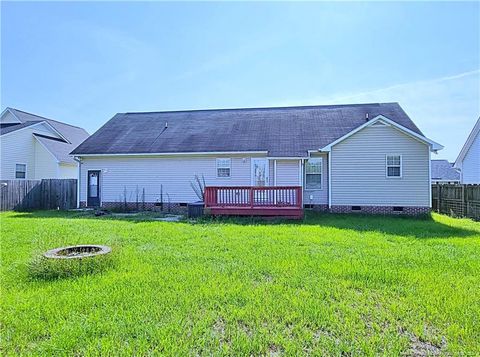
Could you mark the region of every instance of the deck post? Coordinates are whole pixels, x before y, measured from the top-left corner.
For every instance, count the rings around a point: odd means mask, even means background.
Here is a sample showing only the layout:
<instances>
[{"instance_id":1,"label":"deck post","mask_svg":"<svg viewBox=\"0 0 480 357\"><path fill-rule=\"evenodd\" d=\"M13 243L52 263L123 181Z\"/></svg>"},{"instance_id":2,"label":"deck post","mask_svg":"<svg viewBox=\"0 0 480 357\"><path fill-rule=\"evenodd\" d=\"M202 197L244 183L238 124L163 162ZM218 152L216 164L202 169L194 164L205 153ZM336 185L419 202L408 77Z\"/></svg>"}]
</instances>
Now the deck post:
<instances>
[{"instance_id":1,"label":"deck post","mask_svg":"<svg viewBox=\"0 0 480 357\"><path fill-rule=\"evenodd\" d=\"M254 200L254 194L253 192L254 188L252 187L250 187L250 193L249 191L250 197L250 206L253 210Z\"/></svg>"}]
</instances>

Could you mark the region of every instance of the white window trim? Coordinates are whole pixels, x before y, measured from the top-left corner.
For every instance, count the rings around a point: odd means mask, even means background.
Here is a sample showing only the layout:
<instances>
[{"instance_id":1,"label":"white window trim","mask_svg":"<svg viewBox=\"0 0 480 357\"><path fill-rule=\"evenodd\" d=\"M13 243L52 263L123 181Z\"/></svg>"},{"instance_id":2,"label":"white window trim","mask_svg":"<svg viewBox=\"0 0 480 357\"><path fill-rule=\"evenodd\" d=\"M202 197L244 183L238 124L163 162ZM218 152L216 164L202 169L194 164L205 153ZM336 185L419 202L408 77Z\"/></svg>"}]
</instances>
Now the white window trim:
<instances>
[{"instance_id":1,"label":"white window trim","mask_svg":"<svg viewBox=\"0 0 480 357\"><path fill-rule=\"evenodd\" d=\"M385 157L385 177L389 179L401 179L403 176L403 158L401 154L386 154ZM388 156L399 156L400 158L400 176L389 176L388 173L388 166L389 168L388 161Z\"/></svg>"},{"instance_id":2,"label":"white window trim","mask_svg":"<svg viewBox=\"0 0 480 357\"><path fill-rule=\"evenodd\" d=\"M232 176L232 159L230 158L216 158L216 166L215 170L216 172L216 178L219 179L230 179ZM218 169L221 168L228 168L226 167L219 167L219 161L221 160L228 160L229 164L228 169L230 170L229 172L229 176L218 176Z\"/></svg>"},{"instance_id":3,"label":"white window trim","mask_svg":"<svg viewBox=\"0 0 480 357\"><path fill-rule=\"evenodd\" d=\"M15 179L21 180L25 180L27 179L28 167L27 163L15 163L15 167L14 172ZM25 178L17 178L16 175L17 172L16 165L25 165Z\"/></svg>"},{"instance_id":4,"label":"white window trim","mask_svg":"<svg viewBox=\"0 0 480 357\"><path fill-rule=\"evenodd\" d=\"M324 176L323 172L324 170L324 166L323 157L312 157L306 160L305 159L304 170L304 179L305 183L304 190L307 191L314 191L323 190L324 186L323 182L324 180ZM306 180L307 174L307 165L309 160L319 160L321 164L321 171L320 173L321 177L320 184L320 188L307 188L307 184Z\"/></svg>"}]
</instances>

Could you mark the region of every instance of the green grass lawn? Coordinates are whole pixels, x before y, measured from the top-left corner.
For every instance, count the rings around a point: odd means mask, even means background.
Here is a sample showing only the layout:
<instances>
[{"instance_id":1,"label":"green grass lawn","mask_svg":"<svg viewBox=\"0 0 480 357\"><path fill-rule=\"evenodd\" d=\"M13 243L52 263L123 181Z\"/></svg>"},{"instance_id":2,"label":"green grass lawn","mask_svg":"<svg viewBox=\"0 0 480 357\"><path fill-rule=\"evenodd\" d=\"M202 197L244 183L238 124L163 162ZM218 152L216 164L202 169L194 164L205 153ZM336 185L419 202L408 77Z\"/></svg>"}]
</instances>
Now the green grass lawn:
<instances>
[{"instance_id":1,"label":"green grass lawn","mask_svg":"<svg viewBox=\"0 0 480 357\"><path fill-rule=\"evenodd\" d=\"M266 222L246 220L204 221L200 223L151 221L144 219L95 218L81 213L48 212L20 213L1 213L1 354L130 355L341 355L411 354L480 355L480 223L434 215L432 219L421 219L309 214L304 222ZM86 243L110 245L113 249L115 265L100 273L52 280L34 279L29 273L30 262L43 251L60 246Z\"/></svg>"}]
</instances>

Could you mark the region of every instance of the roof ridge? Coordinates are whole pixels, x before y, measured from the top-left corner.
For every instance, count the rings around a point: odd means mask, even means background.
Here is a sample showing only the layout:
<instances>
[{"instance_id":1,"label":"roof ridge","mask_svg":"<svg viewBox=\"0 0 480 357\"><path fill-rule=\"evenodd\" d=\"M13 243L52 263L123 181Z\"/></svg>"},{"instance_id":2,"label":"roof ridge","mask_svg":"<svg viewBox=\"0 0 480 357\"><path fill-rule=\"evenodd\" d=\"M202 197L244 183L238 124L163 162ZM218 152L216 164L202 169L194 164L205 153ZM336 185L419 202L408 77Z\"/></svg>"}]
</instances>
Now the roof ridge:
<instances>
[{"instance_id":1,"label":"roof ridge","mask_svg":"<svg viewBox=\"0 0 480 357\"><path fill-rule=\"evenodd\" d=\"M118 114L148 114L171 113L201 112L218 111L226 111L261 110L284 109L305 109L312 108L310 109L330 107L334 108L341 107L355 107L364 106L392 104L400 104L397 102L379 102L377 103L366 103L344 104L336 104L314 105L285 106L273 107L253 107L231 108L223 108L201 109L170 110L160 111L131 112L117 113Z\"/></svg>"},{"instance_id":2,"label":"roof ridge","mask_svg":"<svg viewBox=\"0 0 480 357\"><path fill-rule=\"evenodd\" d=\"M85 132L85 129L81 127L67 123L53 119L49 118L36 114L29 112L23 111L25 110L20 110L16 108L10 107L6 107L9 109L20 112L37 117L46 120L55 122L69 126L84 130Z\"/></svg>"}]
</instances>

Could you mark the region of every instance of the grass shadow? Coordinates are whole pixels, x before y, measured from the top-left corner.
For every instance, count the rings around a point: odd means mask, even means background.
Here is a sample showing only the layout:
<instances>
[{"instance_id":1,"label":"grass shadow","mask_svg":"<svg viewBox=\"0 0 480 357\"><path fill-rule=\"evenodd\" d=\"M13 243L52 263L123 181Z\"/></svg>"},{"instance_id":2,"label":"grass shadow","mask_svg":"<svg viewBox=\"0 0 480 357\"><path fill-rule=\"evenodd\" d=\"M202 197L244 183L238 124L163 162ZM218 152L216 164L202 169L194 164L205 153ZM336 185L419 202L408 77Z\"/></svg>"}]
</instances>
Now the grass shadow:
<instances>
[{"instance_id":1,"label":"grass shadow","mask_svg":"<svg viewBox=\"0 0 480 357\"><path fill-rule=\"evenodd\" d=\"M233 217L203 218L198 222L205 223L211 222L244 225L273 225L314 226L356 231L361 232L377 232L386 234L424 239L449 238L463 238L476 237L480 238L480 224L469 220L469 226L474 226L474 229L462 227L446 224L437 220L429 214L416 217L406 216L382 215L352 214L339 214L315 212L306 210L304 219L300 221L295 220L277 219L271 219L267 220L253 217ZM447 220L460 221L454 218L447 217Z\"/></svg>"},{"instance_id":2,"label":"grass shadow","mask_svg":"<svg viewBox=\"0 0 480 357\"><path fill-rule=\"evenodd\" d=\"M398 216L367 215L363 214L340 214L322 213L306 210L304 220L297 220L274 218L267 219L256 217L205 217L191 221L169 222L170 223L180 223L196 225L224 224L244 226L275 226L279 225L296 226L312 226L333 228L343 230L353 230L359 232L376 232L391 235L424 239L480 237L480 223L469 221L468 228L454 224L460 221L453 218L446 218L451 221L452 225L441 222L428 215L418 217ZM160 214L156 212L150 212L133 216L120 216L108 215L97 217L90 211L30 211L32 212L15 213L8 218L51 218L74 219L116 220L134 223L154 222L155 216Z\"/></svg>"}]
</instances>

